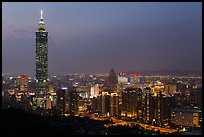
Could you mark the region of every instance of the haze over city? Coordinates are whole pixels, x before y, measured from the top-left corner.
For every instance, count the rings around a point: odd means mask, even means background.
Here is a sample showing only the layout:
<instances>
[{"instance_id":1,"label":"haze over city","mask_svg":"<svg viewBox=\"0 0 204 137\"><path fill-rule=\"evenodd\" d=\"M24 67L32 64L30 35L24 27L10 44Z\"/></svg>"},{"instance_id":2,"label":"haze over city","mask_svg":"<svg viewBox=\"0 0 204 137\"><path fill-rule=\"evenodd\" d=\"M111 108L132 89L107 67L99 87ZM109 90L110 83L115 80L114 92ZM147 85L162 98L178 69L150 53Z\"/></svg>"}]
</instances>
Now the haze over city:
<instances>
[{"instance_id":1,"label":"haze over city","mask_svg":"<svg viewBox=\"0 0 204 137\"><path fill-rule=\"evenodd\" d=\"M35 74L35 33L38 27L40 10L43 9L44 13L45 29L49 31L48 50L48 70L49 74L64 73L75 73L82 72L86 73L109 72L112 67L119 71L145 71L170 69L187 70L202 70L202 7L201 3L30 3L16 3L3 3L2 18L3 27L2 38L2 73L13 73L17 72L24 73Z\"/></svg>"}]
</instances>

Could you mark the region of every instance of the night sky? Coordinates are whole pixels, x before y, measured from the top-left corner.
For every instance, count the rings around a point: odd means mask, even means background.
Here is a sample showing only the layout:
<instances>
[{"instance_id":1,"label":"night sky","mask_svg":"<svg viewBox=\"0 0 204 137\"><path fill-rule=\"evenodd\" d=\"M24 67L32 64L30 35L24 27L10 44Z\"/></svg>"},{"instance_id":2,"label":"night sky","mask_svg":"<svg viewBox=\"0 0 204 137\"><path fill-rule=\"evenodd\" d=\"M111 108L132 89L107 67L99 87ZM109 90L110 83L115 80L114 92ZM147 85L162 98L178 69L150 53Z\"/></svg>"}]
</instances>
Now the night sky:
<instances>
[{"instance_id":1,"label":"night sky","mask_svg":"<svg viewBox=\"0 0 204 137\"><path fill-rule=\"evenodd\" d=\"M40 19L40 10L44 10L45 29L49 32L48 41L48 68L49 74L74 73L95 73L99 72L104 73L108 73L113 66L117 72L122 71L134 71L136 72L172 69L187 70L202 70L202 2L186 3L165 3L113 3L37 3L3 3L2 18L3 18L2 35L2 58L2 69L3 73L20 73L35 74L35 32L38 28L38 23Z\"/></svg>"}]
</instances>

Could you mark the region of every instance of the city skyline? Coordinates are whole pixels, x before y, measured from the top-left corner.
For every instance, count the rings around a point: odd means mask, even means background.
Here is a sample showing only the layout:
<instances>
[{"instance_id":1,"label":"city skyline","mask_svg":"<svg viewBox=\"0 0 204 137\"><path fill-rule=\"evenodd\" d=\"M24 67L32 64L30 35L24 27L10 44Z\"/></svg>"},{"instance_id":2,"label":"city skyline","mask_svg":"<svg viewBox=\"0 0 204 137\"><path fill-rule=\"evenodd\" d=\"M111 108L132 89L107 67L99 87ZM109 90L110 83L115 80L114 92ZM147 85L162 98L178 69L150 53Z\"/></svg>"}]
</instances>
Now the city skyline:
<instances>
[{"instance_id":1,"label":"city skyline","mask_svg":"<svg viewBox=\"0 0 204 137\"><path fill-rule=\"evenodd\" d=\"M35 74L35 41L34 37L39 17L40 10L43 9L45 16L45 29L50 32L48 45L48 69L49 74L57 73L76 72L82 72L86 73L91 72L108 72L112 67L119 71L143 71L173 69L186 70L202 70L202 24L201 3L65 3L3 3L3 31L2 39L3 43L2 50L3 57L2 73L17 72ZM18 14L22 16L16 16Z\"/></svg>"}]
</instances>

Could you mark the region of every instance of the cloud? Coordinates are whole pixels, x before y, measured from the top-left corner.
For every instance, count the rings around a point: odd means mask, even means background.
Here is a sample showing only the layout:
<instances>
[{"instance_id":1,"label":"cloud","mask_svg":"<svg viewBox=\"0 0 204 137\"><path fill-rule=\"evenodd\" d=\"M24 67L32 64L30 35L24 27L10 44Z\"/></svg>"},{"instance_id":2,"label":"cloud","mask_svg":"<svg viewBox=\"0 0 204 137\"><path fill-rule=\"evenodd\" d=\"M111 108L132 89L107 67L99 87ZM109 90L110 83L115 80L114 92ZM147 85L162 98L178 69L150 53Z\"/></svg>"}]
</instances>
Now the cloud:
<instances>
[{"instance_id":1,"label":"cloud","mask_svg":"<svg viewBox=\"0 0 204 137\"><path fill-rule=\"evenodd\" d=\"M12 31L15 33L22 33L20 34L28 32L26 29L13 29Z\"/></svg>"},{"instance_id":2,"label":"cloud","mask_svg":"<svg viewBox=\"0 0 204 137\"><path fill-rule=\"evenodd\" d=\"M22 38L33 38L34 36L34 34L35 30L34 32L33 28L29 27L21 28L17 28L19 27L11 25L7 27L3 27L3 34L2 36L3 40L9 39Z\"/></svg>"}]
</instances>

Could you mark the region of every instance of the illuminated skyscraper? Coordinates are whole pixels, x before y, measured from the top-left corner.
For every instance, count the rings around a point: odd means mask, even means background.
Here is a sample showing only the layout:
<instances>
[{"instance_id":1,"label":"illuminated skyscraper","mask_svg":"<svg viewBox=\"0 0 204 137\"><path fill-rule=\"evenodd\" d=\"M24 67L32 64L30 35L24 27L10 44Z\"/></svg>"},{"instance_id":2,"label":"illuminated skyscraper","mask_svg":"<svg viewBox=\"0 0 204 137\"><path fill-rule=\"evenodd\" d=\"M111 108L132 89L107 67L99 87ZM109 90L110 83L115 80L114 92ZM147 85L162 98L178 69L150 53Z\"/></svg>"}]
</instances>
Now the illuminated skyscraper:
<instances>
[{"instance_id":1,"label":"illuminated skyscraper","mask_svg":"<svg viewBox=\"0 0 204 137\"><path fill-rule=\"evenodd\" d=\"M110 94L107 92L102 92L102 103L101 101L102 105L102 113L106 115L107 117L110 113Z\"/></svg>"},{"instance_id":2,"label":"illuminated skyscraper","mask_svg":"<svg viewBox=\"0 0 204 137\"><path fill-rule=\"evenodd\" d=\"M99 96L95 97L94 97L90 100L92 101L91 106L93 112L100 112L98 113L102 112L102 95L100 94Z\"/></svg>"},{"instance_id":3,"label":"illuminated skyscraper","mask_svg":"<svg viewBox=\"0 0 204 137\"><path fill-rule=\"evenodd\" d=\"M67 89L63 88L64 89L59 89L57 92L57 110L59 115L63 115L67 113L68 109L67 100Z\"/></svg>"},{"instance_id":4,"label":"illuminated skyscraper","mask_svg":"<svg viewBox=\"0 0 204 137\"><path fill-rule=\"evenodd\" d=\"M113 91L117 89L117 85L118 81L117 75L114 69L112 68L109 74L108 81L108 88L109 86L110 90L114 90Z\"/></svg>"},{"instance_id":5,"label":"illuminated skyscraper","mask_svg":"<svg viewBox=\"0 0 204 137\"><path fill-rule=\"evenodd\" d=\"M143 98L143 109L144 107L143 113L144 113L143 115L144 121L148 122L152 122L154 118L154 112L155 108L154 95L152 92L151 88L147 87L143 89L143 95L144 93Z\"/></svg>"},{"instance_id":6,"label":"illuminated skyscraper","mask_svg":"<svg viewBox=\"0 0 204 137\"><path fill-rule=\"evenodd\" d=\"M119 97L117 93L111 93L110 100L110 115L113 116L118 116L119 114Z\"/></svg>"},{"instance_id":7,"label":"illuminated skyscraper","mask_svg":"<svg viewBox=\"0 0 204 137\"><path fill-rule=\"evenodd\" d=\"M97 83L96 85L91 87L91 98L99 96L99 89L100 91L99 86Z\"/></svg>"},{"instance_id":8,"label":"illuminated skyscraper","mask_svg":"<svg viewBox=\"0 0 204 137\"><path fill-rule=\"evenodd\" d=\"M63 115L67 114L70 115L78 115L79 109L79 96L76 90L76 88L72 87L71 88L63 87L57 91L57 106L58 114Z\"/></svg>"},{"instance_id":9,"label":"illuminated skyscraper","mask_svg":"<svg viewBox=\"0 0 204 137\"><path fill-rule=\"evenodd\" d=\"M75 87L71 87L71 89L70 87L67 93L66 102L66 104L68 108L68 114L71 115L78 115L79 109L79 96L78 92L77 92Z\"/></svg>"},{"instance_id":10,"label":"illuminated skyscraper","mask_svg":"<svg viewBox=\"0 0 204 137\"><path fill-rule=\"evenodd\" d=\"M36 93L37 97L43 96L48 94L48 43L48 33L44 28L44 21L42 15L42 9L41 11L41 19L39 23L39 28L36 32L36 79L35 83L36 83L35 87L36 89Z\"/></svg>"},{"instance_id":11,"label":"illuminated skyscraper","mask_svg":"<svg viewBox=\"0 0 204 137\"><path fill-rule=\"evenodd\" d=\"M174 96L169 96L171 95L166 96L161 92L163 91L158 91L158 93L156 94L154 94L152 89L148 87L143 89L143 117L144 121L148 122L152 124L156 124L160 126L166 125L165 124L169 119L170 121L171 115L171 109L175 107L175 101Z\"/></svg>"},{"instance_id":12,"label":"illuminated skyscraper","mask_svg":"<svg viewBox=\"0 0 204 137\"><path fill-rule=\"evenodd\" d=\"M134 88L130 87L132 88L127 88L122 91L122 110L121 114L122 116L135 117L140 117L142 112L141 113L142 97L142 90L139 88Z\"/></svg>"}]
</instances>

